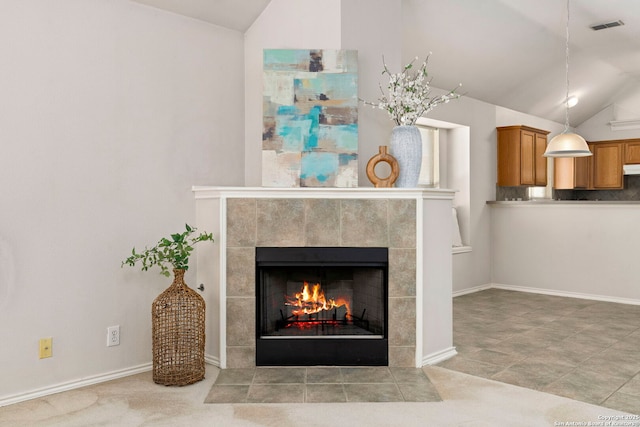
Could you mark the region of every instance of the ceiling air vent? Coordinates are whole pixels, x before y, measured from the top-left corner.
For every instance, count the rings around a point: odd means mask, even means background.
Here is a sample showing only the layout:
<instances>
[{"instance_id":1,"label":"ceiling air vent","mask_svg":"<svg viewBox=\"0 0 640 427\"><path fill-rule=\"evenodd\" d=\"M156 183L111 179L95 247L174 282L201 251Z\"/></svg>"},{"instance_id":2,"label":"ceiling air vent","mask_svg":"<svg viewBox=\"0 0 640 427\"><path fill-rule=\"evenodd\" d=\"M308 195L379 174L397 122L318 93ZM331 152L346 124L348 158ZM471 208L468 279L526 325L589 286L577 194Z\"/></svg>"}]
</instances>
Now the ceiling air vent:
<instances>
[{"instance_id":1,"label":"ceiling air vent","mask_svg":"<svg viewBox=\"0 0 640 427\"><path fill-rule=\"evenodd\" d=\"M622 20L619 20L615 21L606 23L598 24L590 26L591 29L595 31L602 30L607 28L611 28L621 26L625 24Z\"/></svg>"}]
</instances>

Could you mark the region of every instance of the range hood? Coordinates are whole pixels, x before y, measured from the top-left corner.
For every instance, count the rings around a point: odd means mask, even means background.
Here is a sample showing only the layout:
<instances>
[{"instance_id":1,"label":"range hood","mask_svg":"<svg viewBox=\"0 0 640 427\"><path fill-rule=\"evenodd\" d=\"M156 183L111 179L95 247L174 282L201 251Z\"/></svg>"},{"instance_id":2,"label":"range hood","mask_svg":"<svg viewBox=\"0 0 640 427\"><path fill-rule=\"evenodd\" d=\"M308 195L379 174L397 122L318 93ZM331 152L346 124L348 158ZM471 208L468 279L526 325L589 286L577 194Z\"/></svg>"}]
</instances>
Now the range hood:
<instances>
[{"instance_id":1,"label":"range hood","mask_svg":"<svg viewBox=\"0 0 640 427\"><path fill-rule=\"evenodd\" d=\"M640 175L640 164L631 164L627 165L623 165L623 171L624 175Z\"/></svg>"}]
</instances>

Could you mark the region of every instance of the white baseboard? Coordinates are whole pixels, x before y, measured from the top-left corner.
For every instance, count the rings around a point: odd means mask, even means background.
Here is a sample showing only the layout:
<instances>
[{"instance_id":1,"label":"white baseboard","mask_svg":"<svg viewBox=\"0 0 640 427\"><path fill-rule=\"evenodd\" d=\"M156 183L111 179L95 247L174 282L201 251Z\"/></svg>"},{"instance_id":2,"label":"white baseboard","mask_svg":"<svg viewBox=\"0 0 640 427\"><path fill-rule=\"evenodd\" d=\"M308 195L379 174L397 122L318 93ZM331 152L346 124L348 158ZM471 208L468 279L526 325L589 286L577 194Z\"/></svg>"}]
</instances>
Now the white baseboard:
<instances>
[{"instance_id":1,"label":"white baseboard","mask_svg":"<svg viewBox=\"0 0 640 427\"><path fill-rule=\"evenodd\" d=\"M640 305L640 300L619 297L615 297L593 294L587 294L575 292L553 290L509 285L493 283L488 286L487 289L491 288L514 291L541 294L565 297L575 298L618 303L634 305Z\"/></svg>"},{"instance_id":2,"label":"white baseboard","mask_svg":"<svg viewBox=\"0 0 640 427\"><path fill-rule=\"evenodd\" d=\"M221 366L219 358L211 355L205 354L204 359L205 359L205 363L215 366L219 368Z\"/></svg>"},{"instance_id":3,"label":"white baseboard","mask_svg":"<svg viewBox=\"0 0 640 427\"><path fill-rule=\"evenodd\" d=\"M62 383L10 396L0 398L0 407L9 405L70 390L95 384L113 380L124 377L152 370L152 363L147 363L138 366L110 372L72 381Z\"/></svg>"},{"instance_id":4,"label":"white baseboard","mask_svg":"<svg viewBox=\"0 0 640 427\"><path fill-rule=\"evenodd\" d=\"M0 407L9 405L57 393L117 379L153 370L151 362L133 367L97 375L74 381L67 382L10 396L0 398ZM219 367L220 363L218 358L210 355L205 355L205 363Z\"/></svg>"},{"instance_id":5,"label":"white baseboard","mask_svg":"<svg viewBox=\"0 0 640 427\"><path fill-rule=\"evenodd\" d=\"M448 359L456 355L457 353L455 347L450 347L450 348L433 353L423 357L422 362L422 366L433 365Z\"/></svg>"},{"instance_id":6,"label":"white baseboard","mask_svg":"<svg viewBox=\"0 0 640 427\"><path fill-rule=\"evenodd\" d=\"M455 297L464 295L490 289L493 287L493 284L485 284L487 285L482 285L457 291L453 292L452 295L455 299Z\"/></svg>"}]
</instances>

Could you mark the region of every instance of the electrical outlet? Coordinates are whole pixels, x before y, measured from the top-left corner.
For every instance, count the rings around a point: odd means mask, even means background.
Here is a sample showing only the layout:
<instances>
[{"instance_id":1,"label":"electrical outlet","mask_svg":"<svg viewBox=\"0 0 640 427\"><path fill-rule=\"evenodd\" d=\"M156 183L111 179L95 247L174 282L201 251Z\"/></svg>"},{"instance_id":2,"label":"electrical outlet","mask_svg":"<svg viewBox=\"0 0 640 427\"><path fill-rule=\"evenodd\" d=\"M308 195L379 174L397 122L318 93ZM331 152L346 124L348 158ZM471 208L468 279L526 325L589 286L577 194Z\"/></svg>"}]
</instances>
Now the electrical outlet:
<instances>
[{"instance_id":1,"label":"electrical outlet","mask_svg":"<svg viewBox=\"0 0 640 427\"><path fill-rule=\"evenodd\" d=\"M40 339L39 344L39 357L40 359L52 357L52 339L51 337L49 338L44 338Z\"/></svg>"},{"instance_id":2,"label":"electrical outlet","mask_svg":"<svg viewBox=\"0 0 640 427\"><path fill-rule=\"evenodd\" d=\"M121 326L117 325L116 326L112 326L107 328L107 345L108 347L112 346L116 346L120 344L120 327Z\"/></svg>"}]
</instances>

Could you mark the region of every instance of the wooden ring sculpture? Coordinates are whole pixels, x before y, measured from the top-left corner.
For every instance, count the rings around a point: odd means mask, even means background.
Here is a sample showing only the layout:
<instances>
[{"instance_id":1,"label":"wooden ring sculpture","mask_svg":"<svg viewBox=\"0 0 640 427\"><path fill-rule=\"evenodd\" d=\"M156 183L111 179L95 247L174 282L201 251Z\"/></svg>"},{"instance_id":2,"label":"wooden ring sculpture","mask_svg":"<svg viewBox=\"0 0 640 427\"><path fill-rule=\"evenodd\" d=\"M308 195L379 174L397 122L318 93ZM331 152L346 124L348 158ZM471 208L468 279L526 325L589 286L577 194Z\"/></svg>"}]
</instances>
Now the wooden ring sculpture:
<instances>
[{"instance_id":1,"label":"wooden ring sculpture","mask_svg":"<svg viewBox=\"0 0 640 427\"><path fill-rule=\"evenodd\" d=\"M387 153L387 146L379 146L379 153L374 156L368 161L366 171L368 179L373 183L376 188L385 188L392 187L399 175L399 166L397 160L391 155ZM378 177L375 172L375 168L379 162L385 162L389 164L391 171L387 177L383 178Z\"/></svg>"}]
</instances>

